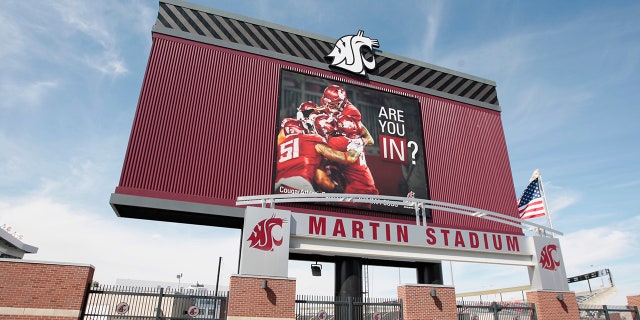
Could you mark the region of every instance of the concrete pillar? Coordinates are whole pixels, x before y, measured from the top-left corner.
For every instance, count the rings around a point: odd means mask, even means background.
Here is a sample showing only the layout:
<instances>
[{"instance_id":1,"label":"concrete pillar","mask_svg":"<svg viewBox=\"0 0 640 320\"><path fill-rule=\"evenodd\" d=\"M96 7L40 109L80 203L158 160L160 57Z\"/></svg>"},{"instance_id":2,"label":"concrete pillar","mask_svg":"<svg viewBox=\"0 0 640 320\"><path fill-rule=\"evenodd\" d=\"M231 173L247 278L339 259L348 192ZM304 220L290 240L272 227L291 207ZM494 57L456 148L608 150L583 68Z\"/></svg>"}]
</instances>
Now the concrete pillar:
<instances>
[{"instance_id":1,"label":"concrete pillar","mask_svg":"<svg viewBox=\"0 0 640 320\"><path fill-rule=\"evenodd\" d=\"M230 320L295 320L295 301L296 283L295 279L266 277L258 277L239 275L233 275L230 279L229 297L227 319Z\"/></svg>"},{"instance_id":2,"label":"concrete pillar","mask_svg":"<svg viewBox=\"0 0 640 320\"><path fill-rule=\"evenodd\" d=\"M538 320L580 320L580 316L576 296L574 292L564 291L531 291L526 294L528 303L535 303Z\"/></svg>"},{"instance_id":3,"label":"concrete pillar","mask_svg":"<svg viewBox=\"0 0 640 320\"><path fill-rule=\"evenodd\" d=\"M457 312L455 290L453 286L435 285L428 285L419 284L415 285L404 285L398 287L398 298L403 304L404 320L430 320L453 319L457 319Z\"/></svg>"}]
</instances>

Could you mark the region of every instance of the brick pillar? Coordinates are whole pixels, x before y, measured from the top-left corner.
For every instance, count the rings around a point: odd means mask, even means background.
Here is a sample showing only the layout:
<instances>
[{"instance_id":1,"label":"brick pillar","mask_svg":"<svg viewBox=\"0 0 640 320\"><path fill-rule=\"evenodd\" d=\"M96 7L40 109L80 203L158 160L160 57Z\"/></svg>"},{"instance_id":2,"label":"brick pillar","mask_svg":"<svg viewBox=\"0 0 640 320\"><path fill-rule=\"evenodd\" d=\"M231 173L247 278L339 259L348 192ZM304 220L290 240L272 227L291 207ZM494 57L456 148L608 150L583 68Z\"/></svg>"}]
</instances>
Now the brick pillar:
<instances>
[{"instance_id":1,"label":"brick pillar","mask_svg":"<svg viewBox=\"0 0 640 320\"><path fill-rule=\"evenodd\" d=\"M233 275L230 279L228 314L227 320L291 320L295 319L295 299L296 283L295 279L245 276L243 275ZM264 280L266 283L266 288L262 288Z\"/></svg>"},{"instance_id":2,"label":"brick pillar","mask_svg":"<svg viewBox=\"0 0 640 320\"><path fill-rule=\"evenodd\" d=\"M635 295L633 296L627 296L627 305L630 306L634 306L640 308L640 295Z\"/></svg>"},{"instance_id":3,"label":"brick pillar","mask_svg":"<svg viewBox=\"0 0 640 320\"><path fill-rule=\"evenodd\" d=\"M0 320L53 320L64 320L79 319L85 303L84 299L93 279L94 267L90 265L68 264L40 262L12 259L0 259Z\"/></svg>"},{"instance_id":4,"label":"brick pillar","mask_svg":"<svg viewBox=\"0 0 640 320\"><path fill-rule=\"evenodd\" d=\"M527 293L527 303L535 303L538 320L580 320L580 315L576 296L574 292L562 291L531 291ZM562 295L561 300L559 300L559 295Z\"/></svg>"},{"instance_id":5,"label":"brick pillar","mask_svg":"<svg viewBox=\"0 0 640 320\"><path fill-rule=\"evenodd\" d=\"M640 295L637 295L633 296L627 296L627 305L635 311L640 309Z\"/></svg>"},{"instance_id":6,"label":"brick pillar","mask_svg":"<svg viewBox=\"0 0 640 320\"><path fill-rule=\"evenodd\" d=\"M415 285L404 285L398 287L398 299L402 300L403 306L404 320L430 320L457 319L457 313L455 291L454 287L439 285L424 285L419 284ZM432 289L435 295L431 295Z\"/></svg>"}]
</instances>

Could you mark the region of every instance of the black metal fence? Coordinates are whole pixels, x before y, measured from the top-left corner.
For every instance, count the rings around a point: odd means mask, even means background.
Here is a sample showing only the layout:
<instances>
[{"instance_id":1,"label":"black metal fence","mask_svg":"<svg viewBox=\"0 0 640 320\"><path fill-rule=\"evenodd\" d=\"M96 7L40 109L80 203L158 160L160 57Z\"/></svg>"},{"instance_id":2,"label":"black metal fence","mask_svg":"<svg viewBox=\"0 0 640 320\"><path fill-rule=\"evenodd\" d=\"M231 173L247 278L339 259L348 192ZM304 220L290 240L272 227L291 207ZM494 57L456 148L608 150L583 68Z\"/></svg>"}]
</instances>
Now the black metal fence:
<instances>
[{"instance_id":1,"label":"black metal fence","mask_svg":"<svg viewBox=\"0 0 640 320\"><path fill-rule=\"evenodd\" d=\"M535 305L524 302L485 302L463 301L457 301L457 308L458 320L537 320Z\"/></svg>"},{"instance_id":2,"label":"black metal fence","mask_svg":"<svg viewBox=\"0 0 640 320\"><path fill-rule=\"evenodd\" d=\"M356 298L343 298L320 296L297 296L296 303L296 320L403 320L402 302L395 299L375 298L360 299Z\"/></svg>"},{"instance_id":3,"label":"black metal fence","mask_svg":"<svg viewBox=\"0 0 640 320\"><path fill-rule=\"evenodd\" d=\"M640 320L640 315L637 307L633 306L618 306L596 305L590 305L580 304L579 308L581 320Z\"/></svg>"},{"instance_id":4,"label":"black metal fence","mask_svg":"<svg viewBox=\"0 0 640 320\"><path fill-rule=\"evenodd\" d=\"M92 287L87 297L82 319L87 320L125 320L129 319L146 320L176 320L199 319L222 320L226 319L228 293L224 292L216 294L212 291L201 288L182 288L178 290L174 289L110 286Z\"/></svg>"}]
</instances>

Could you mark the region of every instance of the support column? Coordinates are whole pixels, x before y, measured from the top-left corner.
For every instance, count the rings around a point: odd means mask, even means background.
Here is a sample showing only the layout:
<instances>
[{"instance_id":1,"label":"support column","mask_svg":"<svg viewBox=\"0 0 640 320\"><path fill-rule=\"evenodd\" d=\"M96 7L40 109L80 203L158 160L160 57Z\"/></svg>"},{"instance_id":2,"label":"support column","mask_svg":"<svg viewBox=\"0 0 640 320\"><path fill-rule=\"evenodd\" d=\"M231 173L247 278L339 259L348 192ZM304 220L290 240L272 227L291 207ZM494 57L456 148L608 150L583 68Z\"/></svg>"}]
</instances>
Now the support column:
<instances>
[{"instance_id":1,"label":"support column","mask_svg":"<svg viewBox=\"0 0 640 320\"><path fill-rule=\"evenodd\" d=\"M420 263L417 267L417 284L437 284L441 285L444 284L443 277L442 267L442 263Z\"/></svg>"},{"instance_id":2,"label":"support column","mask_svg":"<svg viewBox=\"0 0 640 320\"><path fill-rule=\"evenodd\" d=\"M296 283L295 279L270 277L258 277L237 275L233 275L230 279L228 314L227 320L244 320L248 319L255 320L295 320L295 299Z\"/></svg>"},{"instance_id":3,"label":"support column","mask_svg":"<svg viewBox=\"0 0 640 320\"><path fill-rule=\"evenodd\" d=\"M580 315L576 296L574 292L566 291L531 291L527 293L527 302L535 304L537 317L538 320L580 320Z\"/></svg>"},{"instance_id":4,"label":"support column","mask_svg":"<svg viewBox=\"0 0 640 320\"><path fill-rule=\"evenodd\" d=\"M457 312L455 292L455 288L451 286L417 284L419 285L404 285L398 287L398 298L403 304L404 320L430 320L453 319L458 319Z\"/></svg>"},{"instance_id":5,"label":"support column","mask_svg":"<svg viewBox=\"0 0 640 320\"><path fill-rule=\"evenodd\" d=\"M362 265L363 267L362 259L352 258L343 258L345 259L340 259L335 262L335 284L334 288L336 297L347 297L362 298Z\"/></svg>"}]
</instances>

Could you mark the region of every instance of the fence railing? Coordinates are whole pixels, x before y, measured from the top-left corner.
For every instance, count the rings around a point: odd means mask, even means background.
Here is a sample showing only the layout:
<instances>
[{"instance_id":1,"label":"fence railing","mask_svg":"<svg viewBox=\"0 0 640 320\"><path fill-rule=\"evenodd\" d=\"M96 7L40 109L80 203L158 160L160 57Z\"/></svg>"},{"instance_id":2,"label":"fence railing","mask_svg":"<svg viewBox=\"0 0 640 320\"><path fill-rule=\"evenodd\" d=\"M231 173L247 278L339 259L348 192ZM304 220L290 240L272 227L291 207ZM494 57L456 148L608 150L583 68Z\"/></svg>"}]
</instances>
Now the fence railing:
<instances>
[{"instance_id":1,"label":"fence railing","mask_svg":"<svg viewBox=\"0 0 640 320\"><path fill-rule=\"evenodd\" d=\"M580 316L581 320L616 320L620 319L629 320L640 320L640 315L637 307L633 306L619 306L597 305L592 305L580 304L579 306Z\"/></svg>"},{"instance_id":2,"label":"fence railing","mask_svg":"<svg viewBox=\"0 0 640 320\"><path fill-rule=\"evenodd\" d=\"M179 290L173 289L136 287L108 286L92 287L88 293L82 319L86 320L129 319L156 320L176 320L199 319L222 320L226 319L227 303L228 292L219 292L217 296L212 291L201 288L183 288Z\"/></svg>"},{"instance_id":3,"label":"fence railing","mask_svg":"<svg viewBox=\"0 0 640 320\"><path fill-rule=\"evenodd\" d=\"M403 320L402 302L392 298L387 299L383 298L370 298L362 299L349 297L345 298L335 297L298 295L296 299L296 320Z\"/></svg>"},{"instance_id":4,"label":"fence railing","mask_svg":"<svg viewBox=\"0 0 640 320\"><path fill-rule=\"evenodd\" d=\"M458 319L461 320L537 320L535 305L524 302L488 302L466 301L457 301L457 307Z\"/></svg>"}]
</instances>

